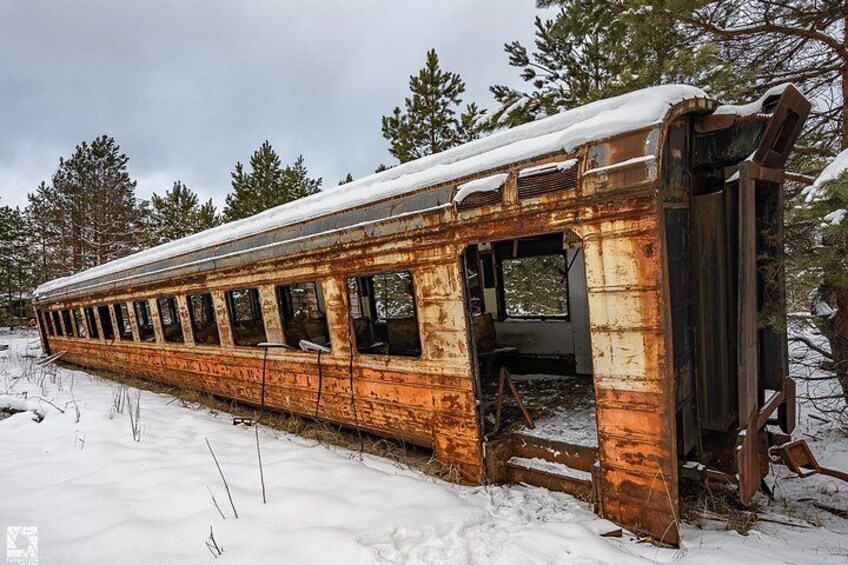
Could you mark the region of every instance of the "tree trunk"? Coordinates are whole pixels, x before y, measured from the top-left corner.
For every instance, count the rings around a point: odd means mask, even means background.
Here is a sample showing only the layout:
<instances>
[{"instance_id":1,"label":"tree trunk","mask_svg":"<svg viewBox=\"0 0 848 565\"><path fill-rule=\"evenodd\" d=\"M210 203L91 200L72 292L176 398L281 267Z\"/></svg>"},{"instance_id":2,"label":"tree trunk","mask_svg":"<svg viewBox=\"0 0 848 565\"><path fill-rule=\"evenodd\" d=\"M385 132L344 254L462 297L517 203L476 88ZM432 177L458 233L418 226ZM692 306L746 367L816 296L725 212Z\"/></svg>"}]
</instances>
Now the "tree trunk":
<instances>
[{"instance_id":1,"label":"tree trunk","mask_svg":"<svg viewBox=\"0 0 848 565\"><path fill-rule=\"evenodd\" d=\"M841 386L844 395L848 400L848 287L841 285L833 285L829 290L832 297L833 307L837 310L831 318L825 320L818 325L823 334L829 342L833 360L831 365L826 367L834 372Z\"/></svg>"},{"instance_id":2,"label":"tree trunk","mask_svg":"<svg viewBox=\"0 0 848 565\"><path fill-rule=\"evenodd\" d=\"M845 54L845 47L848 42L848 16L843 19L843 52L841 55L843 63L841 75L842 104L841 125L841 130L842 134L841 141L841 150L848 149L848 58Z\"/></svg>"}]
</instances>

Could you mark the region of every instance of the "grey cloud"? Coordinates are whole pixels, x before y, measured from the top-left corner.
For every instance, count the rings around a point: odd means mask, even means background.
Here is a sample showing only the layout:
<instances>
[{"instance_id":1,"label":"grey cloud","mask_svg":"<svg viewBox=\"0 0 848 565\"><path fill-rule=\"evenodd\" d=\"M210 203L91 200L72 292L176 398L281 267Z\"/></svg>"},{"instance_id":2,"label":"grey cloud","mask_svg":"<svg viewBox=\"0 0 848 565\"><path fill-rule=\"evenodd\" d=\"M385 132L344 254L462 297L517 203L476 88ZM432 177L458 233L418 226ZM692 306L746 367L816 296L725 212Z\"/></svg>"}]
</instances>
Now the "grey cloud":
<instances>
[{"instance_id":1,"label":"grey cloud","mask_svg":"<svg viewBox=\"0 0 848 565\"><path fill-rule=\"evenodd\" d=\"M114 136L130 158L131 174L139 180L139 194L145 197L179 179L220 206L229 187L229 173L237 160L245 161L262 140L269 139L287 162L302 152L311 171L333 186L349 170L357 177L370 173L379 162L392 162L380 133L380 116L404 99L407 77L423 64L426 49L437 48L445 67L461 73L468 86L467 100L492 105L487 87L494 83L520 84L516 71L508 66L501 44L514 39L532 40L534 0L464 0L417 2L378 0L271 1L81 0L72 1L4 0L0 4L0 193L3 203L24 204L25 194L51 175L61 155L69 155L76 143L106 133Z\"/></svg>"}]
</instances>

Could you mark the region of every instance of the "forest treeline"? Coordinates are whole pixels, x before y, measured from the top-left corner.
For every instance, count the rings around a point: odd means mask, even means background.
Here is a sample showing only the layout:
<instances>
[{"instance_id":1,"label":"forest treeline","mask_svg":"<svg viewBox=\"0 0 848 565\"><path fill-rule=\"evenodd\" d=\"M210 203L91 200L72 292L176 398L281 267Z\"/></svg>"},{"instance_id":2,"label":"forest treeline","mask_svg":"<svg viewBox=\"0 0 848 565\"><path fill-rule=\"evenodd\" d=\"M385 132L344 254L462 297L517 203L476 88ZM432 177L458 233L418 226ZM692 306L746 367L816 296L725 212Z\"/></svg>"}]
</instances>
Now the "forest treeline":
<instances>
[{"instance_id":1,"label":"forest treeline","mask_svg":"<svg viewBox=\"0 0 848 565\"><path fill-rule=\"evenodd\" d=\"M848 178L836 179L817 190L812 200L808 188L828 161L848 147L848 5L842 0L539 0L533 44L506 43L503 55L523 81L522 89L496 84L489 88L494 101L466 101L466 86L459 74L444 69L435 49L425 53L423 69L409 77L409 95L382 118L381 128L392 162L379 164L377 171L445 149L500 129L509 128L586 103L644 87L667 83L687 83L699 86L715 98L733 103L753 100L775 84L794 82L815 104L788 168L786 196L786 263L790 308L823 334L830 345L822 349L827 366L848 379L848 222L834 221L834 210L844 209L848 200ZM128 160L114 139L105 136L82 142L61 160L54 175L32 191L25 209L0 207L0 317L13 318L16 298L25 298L37 284L232 220L236 220L321 190L323 179L310 177L302 155L285 164L267 141L254 152L247 166L237 163L232 174L232 189L221 212L178 180L148 201L139 199L127 168ZM350 174L338 184L353 180Z\"/></svg>"},{"instance_id":2,"label":"forest treeline","mask_svg":"<svg viewBox=\"0 0 848 565\"><path fill-rule=\"evenodd\" d=\"M264 210L316 192L321 189L322 179L310 177L302 156L298 156L291 165L283 165L280 158L267 140L254 152L247 167L238 161L231 176L232 190L220 214L211 200L201 202L197 194L178 179L162 193L154 193L148 201L136 196L136 183L128 172L129 157L123 153L115 139L105 135L92 140L80 142L69 156L59 158L58 167L49 180L43 182L27 196L28 204L23 208L0 205L0 325L25 323L30 314L28 303L32 290L42 282L81 271L150 247L178 239L216 226L224 222L245 218Z\"/></svg>"}]
</instances>

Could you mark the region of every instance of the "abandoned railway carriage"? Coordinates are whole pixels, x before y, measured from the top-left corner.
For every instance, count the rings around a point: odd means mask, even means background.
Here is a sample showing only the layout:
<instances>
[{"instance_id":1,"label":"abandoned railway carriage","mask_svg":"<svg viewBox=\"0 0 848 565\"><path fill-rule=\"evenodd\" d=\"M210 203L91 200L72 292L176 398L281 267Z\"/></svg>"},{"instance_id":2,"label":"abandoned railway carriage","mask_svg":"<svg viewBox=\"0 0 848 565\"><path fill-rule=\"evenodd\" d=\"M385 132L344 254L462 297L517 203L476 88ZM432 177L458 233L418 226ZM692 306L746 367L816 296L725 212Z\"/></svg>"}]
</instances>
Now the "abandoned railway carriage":
<instances>
[{"instance_id":1,"label":"abandoned railway carriage","mask_svg":"<svg viewBox=\"0 0 848 565\"><path fill-rule=\"evenodd\" d=\"M787 378L785 334L759 322L783 311L781 260L783 166L809 110L809 103L790 85L746 106L723 106L692 86L662 86L598 102L460 146L238 221L42 285L35 294L43 348L74 364L178 384L244 402L317 418L433 448L440 462L456 467L468 482L521 481L590 496L601 516L669 543L677 543L678 480L687 475L735 490L747 502L760 485L766 424L780 425L784 440L793 428L793 388Z\"/></svg>"}]
</instances>

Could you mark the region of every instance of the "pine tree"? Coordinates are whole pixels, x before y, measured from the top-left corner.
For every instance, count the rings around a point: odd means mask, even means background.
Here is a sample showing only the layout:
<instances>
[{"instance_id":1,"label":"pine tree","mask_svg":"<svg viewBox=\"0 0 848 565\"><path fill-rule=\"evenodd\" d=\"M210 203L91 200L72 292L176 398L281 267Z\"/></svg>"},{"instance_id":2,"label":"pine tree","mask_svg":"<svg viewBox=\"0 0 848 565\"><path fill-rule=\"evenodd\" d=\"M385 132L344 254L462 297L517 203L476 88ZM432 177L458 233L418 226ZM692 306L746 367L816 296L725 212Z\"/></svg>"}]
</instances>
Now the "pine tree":
<instances>
[{"instance_id":1,"label":"pine tree","mask_svg":"<svg viewBox=\"0 0 848 565\"><path fill-rule=\"evenodd\" d=\"M807 134L802 143L820 155L831 156L848 147L848 8L843 0L727 0L723 2L707 2L703 0L644 0L661 19L684 30L690 36L721 47L737 73L751 68L756 74L754 89L760 93L772 86L789 82L796 84L811 99L816 100L816 107L808 120Z\"/></svg>"},{"instance_id":2,"label":"pine tree","mask_svg":"<svg viewBox=\"0 0 848 565\"><path fill-rule=\"evenodd\" d=\"M0 325L14 325L29 316L25 304L33 288L33 272L34 254L30 242L31 229L26 217L18 208L4 206L0 208Z\"/></svg>"},{"instance_id":3,"label":"pine tree","mask_svg":"<svg viewBox=\"0 0 848 565\"><path fill-rule=\"evenodd\" d=\"M162 196L153 193L150 203L150 216L148 222L148 228L151 234L150 241L154 245L182 238L192 234L213 227L219 223L215 210L211 200L201 205L196 194L179 181L175 181L171 189Z\"/></svg>"},{"instance_id":4,"label":"pine tree","mask_svg":"<svg viewBox=\"0 0 848 565\"><path fill-rule=\"evenodd\" d=\"M42 183L30 200L28 211L32 222L40 229L44 228L45 240L40 245L49 250L56 269L51 274L67 275L126 255L140 249L140 237L143 232L141 208L135 197L136 184L127 173L128 157L122 153L114 139L104 135L88 143L82 142L68 159L60 158L59 166L52 178L52 185ZM45 275L50 269L45 266L39 270Z\"/></svg>"},{"instance_id":5,"label":"pine tree","mask_svg":"<svg viewBox=\"0 0 848 565\"><path fill-rule=\"evenodd\" d=\"M63 259L59 254L63 251L59 244L66 239L63 230L65 225L61 217L60 210L51 204L58 199L55 189L42 181L35 192L28 194L28 203L25 214L30 223L32 247L35 257L33 277L37 284L50 280L67 273L62 268Z\"/></svg>"},{"instance_id":6,"label":"pine tree","mask_svg":"<svg viewBox=\"0 0 848 565\"><path fill-rule=\"evenodd\" d=\"M740 78L753 71L755 76L750 88L760 94L772 86L792 82L815 104L787 168L785 237L788 296L792 311L830 312L825 316L816 315L811 319L815 328L805 327L805 331L820 332L828 340L829 354L818 352L841 378L844 397L848 397L848 280L845 276L845 262L837 260L838 254L846 252L844 230L823 221L821 202L807 202L808 187L830 158L848 147L848 10L844 0L728 0L724 2L706 2L702 0L651 0L646 2L656 15L702 42L709 42L722 51ZM829 205L835 205L840 193L845 207L845 178L832 186ZM792 338L803 342L806 337L795 332ZM796 329L803 328L801 319L795 319Z\"/></svg>"},{"instance_id":7,"label":"pine tree","mask_svg":"<svg viewBox=\"0 0 848 565\"><path fill-rule=\"evenodd\" d=\"M216 208L213 204L211 197L197 209L195 221L196 231L198 232L206 230L221 224L221 219L218 214Z\"/></svg>"},{"instance_id":8,"label":"pine tree","mask_svg":"<svg viewBox=\"0 0 848 565\"><path fill-rule=\"evenodd\" d=\"M686 33L676 24L656 15L650 5L640 0L538 0L539 7L559 6L559 12L551 19L536 18L535 49L532 53L518 41L504 45L511 65L521 69L521 77L532 87L527 93L499 84L490 89L500 106L491 116L486 125L490 128L516 125L581 105L641 88L672 82L687 82L709 86L717 96L727 98L729 91L736 95L736 86L744 76L733 75L714 46Z\"/></svg>"},{"instance_id":9,"label":"pine tree","mask_svg":"<svg viewBox=\"0 0 848 565\"><path fill-rule=\"evenodd\" d=\"M391 115L382 117L382 134L390 143L390 153L402 163L445 150L478 137L480 132L477 123L483 113L473 104L466 106L465 110L457 115L462 103L462 96L465 91L465 84L458 74L441 69L435 49L428 51L425 67L416 75L410 77L409 86L412 96L405 99L404 110L396 106Z\"/></svg>"},{"instance_id":10,"label":"pine tree","mask_svg":"<svg viewBox=\"0 0 848 565\"><path fill-rule=\"evenodd\" d=\"M283 178L283 196L282 201L277 204L273 204L271 207L305 197L319 192L322 181L321 179L313 179L309 177L303 156L299 155L293 165L285 167Z\"/></svg>"},{"instance_id":11,"label":"pine tree","mask_svg":"<svg viewBox=\"0 0 848 565\"><path fill-rule=\"evenodd\" d=\"M353 181L354 179L351 173L347 173L345 177L341 180L339 181L338 185L341 185L349 183Z\"/></svg>"},{"instance_id":12,"label":"pine tree","mask_svg":"<svg viewBox=\"0 0 848 565\"><path fill-rule=\"evenodd\" d=\"M844 172L835 179L807 187L802 194L804 205L792 206L794 223L790 227L808 237L802 253L799 243L790 243L790 250L794 252L790 258L790 272L794 277L794 286L799 287L806 293L803 297L813 315L812 321L828 340L829 347L824 349L811 342L803 334L795 338L813 347L824 368L833 372L839 385L824 393L825 399L819 399L812 393L809 398L816 404L816 408L838 419L848 428L848 409L844 402L832 402L840 392L844 398L848 398L848 316L844 315L848 308L848 172Z\"/></svg>"},{"instance_id":13,"label":"pine tree","mask_svg":"<svg viewBox=\"0 0 848 565\"><path fill-rule=\"evenodd\" d=\"M322 178L313 179L309 175L302 156L298 157L293 165L283 168L279 157L269 142L265 141L251 157L250 162L251 172L246 172L242 163L238 162L232 176L233 192L226 197L226 206L223 211L224 218L228 221L249 217L263 211L295 200L320 191Z\"/></svg>"}]
</instances>

